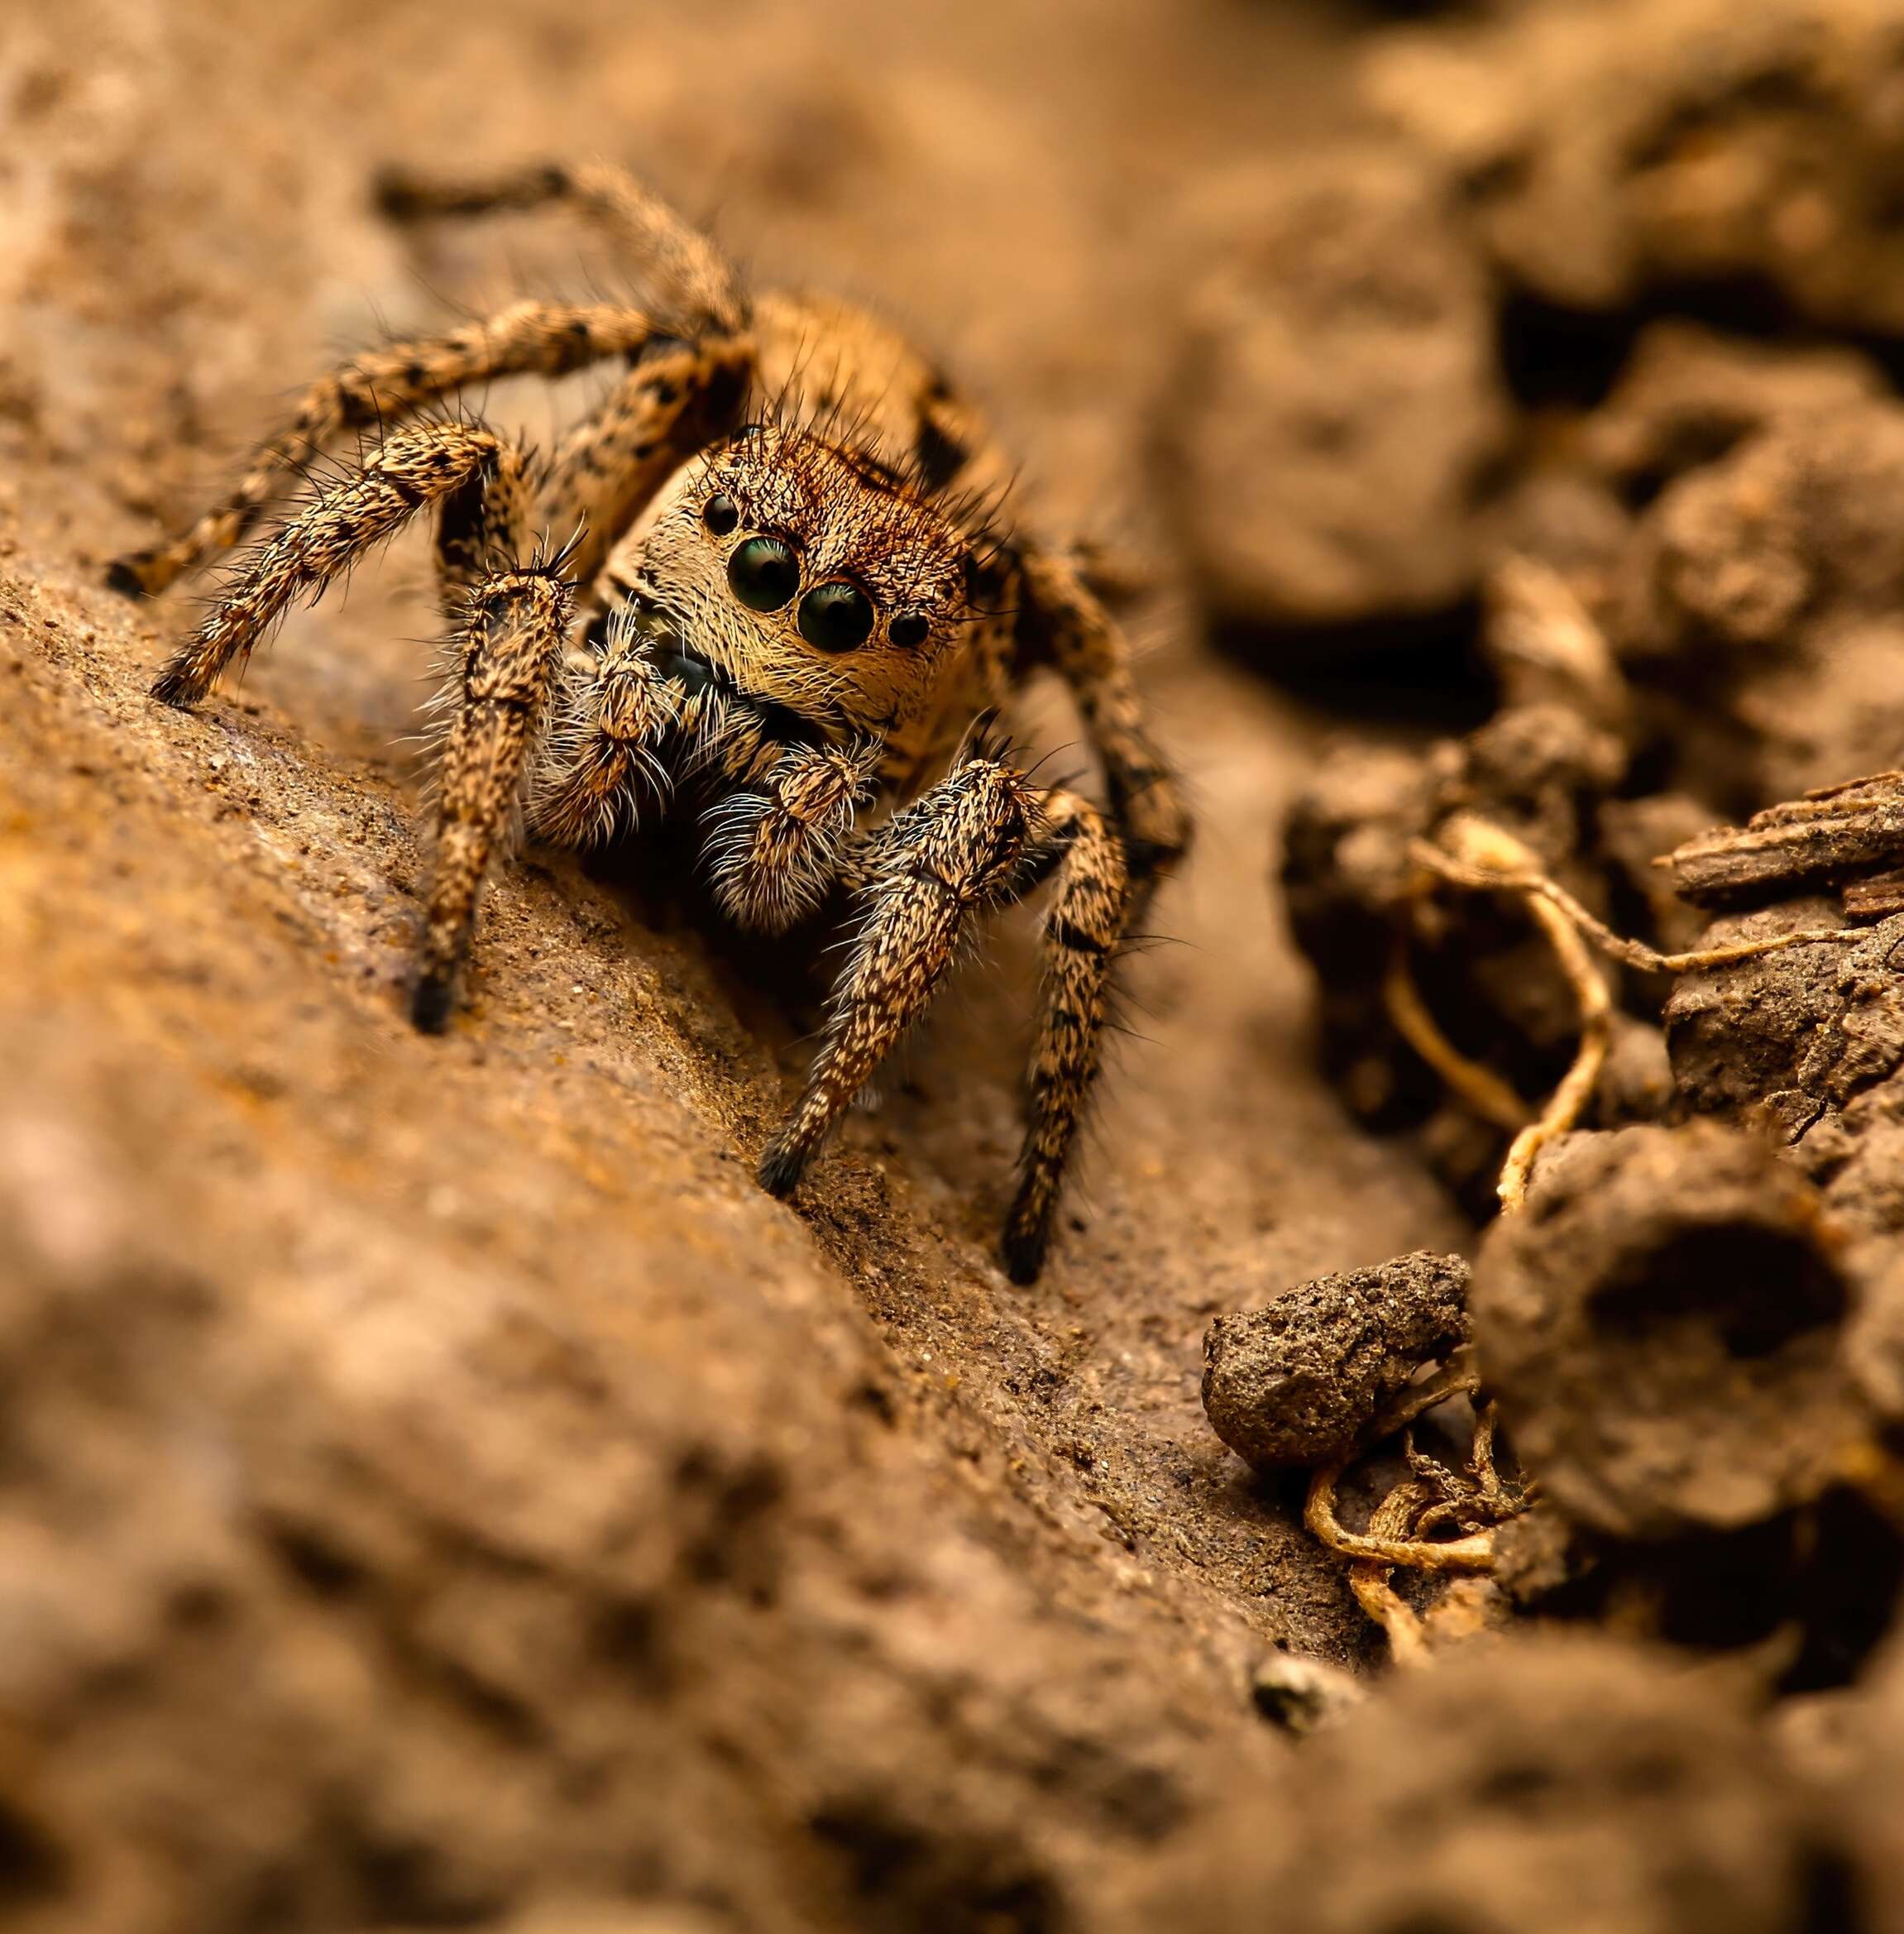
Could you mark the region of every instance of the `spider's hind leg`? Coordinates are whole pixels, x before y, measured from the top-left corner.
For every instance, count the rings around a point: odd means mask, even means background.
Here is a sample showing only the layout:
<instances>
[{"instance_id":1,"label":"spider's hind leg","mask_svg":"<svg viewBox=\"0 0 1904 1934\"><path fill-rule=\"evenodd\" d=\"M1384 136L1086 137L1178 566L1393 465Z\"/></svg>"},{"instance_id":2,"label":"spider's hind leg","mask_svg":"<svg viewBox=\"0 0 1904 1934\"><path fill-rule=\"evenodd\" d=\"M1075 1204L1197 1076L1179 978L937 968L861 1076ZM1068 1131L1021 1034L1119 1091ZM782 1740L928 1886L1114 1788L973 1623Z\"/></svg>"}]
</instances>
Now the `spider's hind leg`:
<instances>
[{"instance_id":1,"label":"spider's hind leg","mask_svg":"<svg viewBox=\"0 0 1904 1934\"><path fill-rule=\"evenodd\" d=\"M1131 886L1131 919L1141 918L1155 888L1189 847L1192 826L1179 779L1149 734L1132 673L1130 644L1120 626L1087 583L1077 561L1041 548L1026 546L1021 557L1026 601L1019 615L1019 636L1031 661L1051 665L1069 684L1103 768L1113 821L1127 852Z\"/></svg>"},{"instance_id":2,"label":"spider's hind leg","mask_svg":"<svg viewBox=\"0 0 1904 1934\"><path fill-rule=\"evenodd\" d=\"M1036 1279L1043 1263L1066 1166L1101 1064L1103 1030L1110 1012L1112 968L1130 922L1134 893L1124 843L1095 805L1070 792L1053 789L1041 801L1047 831L1037 871L1055 874L1053 897L1040 931L1044 972L1032 1056L1026 1083L1026 1127L1017 1193L1008 1212L1002 1246L1009 1275L1021 1284Z\"/></svg>"},{"instance_id":3,"label":"spider's hind leg","mask_svg":"<svg viewBox=\"0 0 1904 1934\"><path fill-rule=\"evenodd\" d=\"M605 359L638 355L658 333L651 318L635 310L614 304L576 305L524 301L489 318L443 333L404 341L352 358L309 386L287 424L258 448L246 472L228 495L169 542L117 559L107 572L109 585L131 596L156 595L186 572L240 541L276 495L347 431L403 426L426 405L476 383L521 372L558 377Z\"/></svg>"}]
</instances>

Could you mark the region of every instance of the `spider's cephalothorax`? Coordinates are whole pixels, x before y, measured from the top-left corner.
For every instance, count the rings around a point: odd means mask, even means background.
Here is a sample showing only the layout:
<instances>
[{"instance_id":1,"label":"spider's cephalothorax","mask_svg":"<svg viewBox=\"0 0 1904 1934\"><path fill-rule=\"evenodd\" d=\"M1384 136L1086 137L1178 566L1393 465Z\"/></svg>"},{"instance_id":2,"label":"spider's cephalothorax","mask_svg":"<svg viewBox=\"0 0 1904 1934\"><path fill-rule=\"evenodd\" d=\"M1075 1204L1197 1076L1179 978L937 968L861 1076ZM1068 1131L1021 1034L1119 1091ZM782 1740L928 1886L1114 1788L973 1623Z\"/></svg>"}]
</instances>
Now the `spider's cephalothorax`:
<instances>
[{"instance_id":1,"label":"spider's cephalothorax","mask_svg":"<svg viewBox=\"0 0 1904 1934\"><path fill-rule=\"evenodd\" d=\"M524 302L482 323L356 357L316 385L228 497L173 543L119 561L112 582L147 595L245 534L285 483L346 429L379 433L364 460L314 493L251 550L154 688L168 702L191 706L301 596L313 596L427 505L438 506L438 565L452 633L434 867L412 1011L426 1030L446 1026L484 874L519 812L541 836L583 845L662 814L692 815L715 901L738 924L772 932L792 926L840 889L853 906L852 944L805 1092L761 1155L761 1181L785 1194L831 1126L930 999L976 919L1049 878L1052 885L1023 1161L1003 1246L1021 1281L1040 1267L1069 1151L1098 1065L1112 964L1159 873L1183 851L1187 826L1174 781L1145 734L1122 638L1069 558L995 521L1003 466L931 365L862 311L785 295L746 299L715 248L617 170L538 169L476 187L387 182L385 210L406 220L563 202L608 228L658 291L652 309ZM481 424L419 414L438 399L504 373L560 374L606 361L625 371L605 401L542 464ZM1104 771L1107 811L1067 789L1036 787L976 725L1040 665L1068 681Z\"/></svg>"}]
</instances>

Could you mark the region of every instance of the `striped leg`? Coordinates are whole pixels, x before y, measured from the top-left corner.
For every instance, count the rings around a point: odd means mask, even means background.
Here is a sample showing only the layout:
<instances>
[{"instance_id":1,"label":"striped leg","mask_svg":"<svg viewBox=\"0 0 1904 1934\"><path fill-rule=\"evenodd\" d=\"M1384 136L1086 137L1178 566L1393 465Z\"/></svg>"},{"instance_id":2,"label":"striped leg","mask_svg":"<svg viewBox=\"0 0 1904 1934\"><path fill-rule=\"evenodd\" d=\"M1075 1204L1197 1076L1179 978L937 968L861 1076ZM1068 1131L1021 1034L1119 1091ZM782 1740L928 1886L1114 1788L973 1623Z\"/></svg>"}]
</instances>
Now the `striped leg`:
<instances>
[{"instance_id":1,"label":"striped leg","mask_svg":"<svg viewBox=\"0 0 1904 1934\"><path fill-rule=\"evenodd\" d=\"M525 505L523 454L495 432L474 425L428 423L395 433L356 470L317 495L245 558L222 592L155 682L152 695L170 704L189 707L199 702L234 660L242 663L299 597L318 598L327 586L432 501L444 505L446 547L442 569L447 585L467 583L483 566L477 559L513 534L496 505Z\"/></svg>"},{"instance_id":2,"label":"striped leg","mask_svg":"<svg viewBox=\"0 0 1904 1934\"><path fill-rule=\"evenodd\" d=\"M970 759L871 839L859 879L867 911L849 963L832 998L825 1041L811 1068L801 1099L768 1143L758 1170L762 1186L777 1196L792 1192L809 1159L881 1063L930 1004L974 917L1012 898L1039 829L1036 792L1014 768L993 758Z\"/></svg>"},{"instance_id":3,"label":"striped leg","mask_svg":"<svg viewBox=\"0 0 1904 1934\"><path fill-rule=\"evenodd\" d=\"M573 611L573 590L557 569L533 567L492 572L471 587L462 624L452 639L457 682L438 776L435 867L428 897L411 1014L417 1027L440 1033L448 1023L457 978L468 949L481 887L494 855L517 819L532 750Z\"/></svg>"},{"instance_id":4,"label":"striped leg","mask_svg":"<svg viewBox=\"0 0 1904 1934\"><path fill-rule=\"evenodd\" d=\"M108 569L108 583L130 596L155 595L193 567L237 543L291 476L299 473L345 430L400 424L423 405L478 381L522 372L559 376L605 358L637 354L657 333L652 320L639 312L616 305L573 305L524 301L488 319L442 334L397 343L349 361L309 389L287 426L265 443L232 492L174 541L117 560Z\"/></svg>"},{"instance_id":5,"label":"striped leg","mask_svg":"<svg viewBox=\"0 0 1904 1934\"><path fill-rule=\"evenodd\" d=\"M751 380L753 350L747 342L720 341L700 345L659 341L639 359L595 410L568 433L557 450L543 491L540 521L548 530L576 536L572 573L577 584L591 585L615 544L667 479L693 453L730 432L745 403Z\"/></svg>"},{"instance_id":6,"label":"striped leg","mask_svg":"<svg viewBox=\"0 0 1904 1934\"><path fill-rule=\"evenodd\" d=\"M1064 791L1035 792L1012 767L982 756L971 759L872 839L842 872L869 905L851 960L833 998L828 1034L799 1103L768 1142L758 1170L762 1185L776 1195L791 1192L811 1156L893 1046L930 1004L974 917L1016 898L1044 877L1055 878L1054 897L1041 931L1045 969L1028 1087L1028 1119L1017 1191L1007 1218L1002 1248L1013 1279L1029 1282L1041 1269L1067 1161L1099 1066L1111 967L1125 928L1130 888L1122 845L1094 806Z\"/></svg>"},{"instance_id":7,"label":"striped leg","mask_svg":"<svg viewBox=\"0 0 1904 1934\"><path fill-rule=\"evenodd\" d=\"M732 269L713 243L624 170L610 165L537 165L510 170L481 180L446 180L391 168L377 181L378 203L391 220L409 223L553 207L567 208L591 222L618 246L630 269L643 272L665 307L670 323L684 325L689 333L737 334L748 325L748 309Z\"/></svg>"},{"instance_id":8,"label":"striped leg","mask_svg":"<svg viewBox=\"0 0 1904 1934\"><path fill-rule=\"evenodd\" d=\"M1027 1122L1017 1190L1007 1215L1002 1247L1010 1276L1019 1283L1035 1280L1043 1263L1065 1168L1101 1063L1103 1032L1108 1012L1110 973L1129 918L1131 885L1123 842L1093 804L1067 792L1045 793L1041 805L1048 831L1045 865L1055 863L1055 884L1041 934L1045 970L1027 1087Z\"/></svg>"},{"instance_id":9,"label":"striped leg","mask_svg":"<svg viewBox=\"0 0 1904 1934\"><path fill-rule=\"evenodd\" d=\"M529 758L575 608L563 558L521 563L528 548L526 458L494 432L471 425L428 424L395 433L356 472L322 493L249 555L229 587L154 685L155 696L181 706L196 703L235 658L242 660L299 595L313 596L433 500L443 507L438 550L446 605L456 612L450 645L456 668L438 789L436 863L426 912L412 1015L419 1028L438 1032L447 1024L456 976L466 951L482 883L495 851L517 816Z\"/></svg>"},{"instance_id":10,"label":"striped leg","mask_svg":"<svg viewBox=\"0 0 1904 1934\"><path fill-rule=\"evenodd\" d=\"M379 203L391 219L408 223L552 207L575 212L606 236L653 295L658 322L653 338L604 404L565 438L551 467L541 522L553 532L581 532L572 573L578 584L591 583L615 542L675 467L732 428L744 406L753 370L747 304L732 269L715 246L624 170L611 165L529 165L478 180L444 180L392 169L378 181Z\"/></svg>"},{"instance_id":11,"label":"striped leg","mask_svg":"<svg viewBox=\"0 0 1904 1934\"><path fill-rule=\"evenodd\" d=\"M1114 821L1128 853L1135 918L1140 917L1156 884L1187 850L1192 829L1178 778L1149 736L1132 674L1129 644L1119 625L1084 582L1075 563L1054 553L1028 547L1021 558L1027 599L1019 620L1020 636L1034 661L1052 665L1069 685L1103 766Z\"/></svg>"}]
</instances>

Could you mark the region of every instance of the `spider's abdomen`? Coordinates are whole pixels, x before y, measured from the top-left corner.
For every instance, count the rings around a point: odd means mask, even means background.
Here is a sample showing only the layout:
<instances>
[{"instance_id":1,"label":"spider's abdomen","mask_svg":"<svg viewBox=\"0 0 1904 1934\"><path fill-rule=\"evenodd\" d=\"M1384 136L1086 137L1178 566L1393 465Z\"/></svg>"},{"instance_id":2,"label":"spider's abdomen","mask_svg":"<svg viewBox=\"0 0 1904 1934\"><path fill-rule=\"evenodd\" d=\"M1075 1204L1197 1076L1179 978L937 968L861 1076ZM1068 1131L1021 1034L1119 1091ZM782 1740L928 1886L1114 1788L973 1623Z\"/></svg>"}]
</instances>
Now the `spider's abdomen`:
<instances>
[{"instance_id":1,"label":"spider's abdomen","mask_svg":"<svg viewBox=\"0 0 1904 1934\"><path fill-rule=\"evenodd\" d=\"M761 404L771 411L778 407L840 445L857 448L879 462L892 476L933 498L996 499L1009 483L1010 470L982 419L954 395L942 371L897 330L865 310L831 299L775 292L760 297L755 316Z\"/></svg>"}]
</instances>

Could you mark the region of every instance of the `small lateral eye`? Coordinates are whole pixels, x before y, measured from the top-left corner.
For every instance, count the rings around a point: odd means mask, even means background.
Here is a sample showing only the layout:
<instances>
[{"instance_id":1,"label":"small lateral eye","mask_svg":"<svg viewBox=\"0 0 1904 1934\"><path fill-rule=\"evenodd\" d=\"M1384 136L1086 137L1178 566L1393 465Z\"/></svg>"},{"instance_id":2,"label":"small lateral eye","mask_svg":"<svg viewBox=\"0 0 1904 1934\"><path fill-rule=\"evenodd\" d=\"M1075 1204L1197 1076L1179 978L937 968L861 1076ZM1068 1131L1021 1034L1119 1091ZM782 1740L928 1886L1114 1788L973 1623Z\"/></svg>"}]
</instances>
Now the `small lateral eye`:
<instances>
[{"instance_id":1,"label":"small lateral eye","mask_svg":"<svg viewBox=\"0 0 1904 1934\"><path fill-rule=\"evenodd\" d=\"M709 499L703 510L703 520L707 529L716 535L724 536L732 532L737 526L739 515L738 507L733 500L725 494L717 494Z\"/></svg>"},{"instance_id":2,"label":"small lateral eye","mask_svg":"<svg viewBox=\"0 0 1904 1934\"><path fill-rule=\"evenodd\" d=\"M837 580L817 586L803 598L798 613L798 630L806 640L821 650L837 653L856 649L866 642L874 627L875 612L871 601L858 586Z\"/></svg>"},{"instance_id":3,"label":"small lateral eye","mask_svg":"<svg viewBox=\"0 0 1904 1934\"><path fill-rule=\"evenodd\" d=\"M930 624L923 615L908 614L895 617L888 626L889 635L893 644L904 649L912 649L923 643L927 636Z\"/></svg>"}]
</instances>

